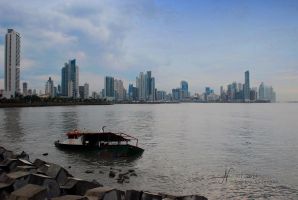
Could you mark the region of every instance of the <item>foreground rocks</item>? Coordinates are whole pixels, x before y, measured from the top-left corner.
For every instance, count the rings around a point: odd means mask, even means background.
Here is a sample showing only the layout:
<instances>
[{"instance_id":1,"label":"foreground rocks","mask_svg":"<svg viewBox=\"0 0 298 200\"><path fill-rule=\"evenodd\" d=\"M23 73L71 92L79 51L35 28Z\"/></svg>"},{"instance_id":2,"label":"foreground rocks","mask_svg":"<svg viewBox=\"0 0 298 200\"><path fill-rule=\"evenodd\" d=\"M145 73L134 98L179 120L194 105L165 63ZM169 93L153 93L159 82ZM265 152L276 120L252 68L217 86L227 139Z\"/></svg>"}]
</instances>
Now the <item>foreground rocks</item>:
<instances>
[{"instance_id":1,"label":"foreground rocks","mask_svg":"<svg viewBox=\"0 0 298 200\"><path fill-rule=\"evenodd\" d=\"M115 188L105 187L96 181L88 181L75 178L64 168L53 163L49 163L37 158L33 163L29 159L29 155L24 152L20 154L16 154L0 146L0 200L166 200L207 200L207 198L199 195L181 196L177 196L162 194L158 194L142 191L132 190L122 191ZM120 173L116 176L116 172L110 170L109 177L114 178L117 178L119 184L128 181L129 176L136 176L135 170L129 170L128 172ZM93 171L86 171L86 173L93 173Z\"/></svg>"}]
</instances>

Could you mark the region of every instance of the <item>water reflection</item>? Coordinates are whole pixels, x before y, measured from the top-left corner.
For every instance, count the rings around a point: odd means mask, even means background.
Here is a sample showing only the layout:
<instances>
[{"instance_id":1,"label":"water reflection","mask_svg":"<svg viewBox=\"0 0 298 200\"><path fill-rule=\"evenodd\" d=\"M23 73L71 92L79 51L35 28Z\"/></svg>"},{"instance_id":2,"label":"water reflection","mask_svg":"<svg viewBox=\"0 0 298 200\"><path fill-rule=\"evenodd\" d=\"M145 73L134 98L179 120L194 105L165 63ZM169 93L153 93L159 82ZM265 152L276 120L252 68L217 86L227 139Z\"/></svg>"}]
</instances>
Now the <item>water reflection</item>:
<instances>
[{"instance_id":1,"label":"water reflection","mask_svg":"<svg viewBox=\"0 0 298 200\"><path fill-rule=\"evenodd\" d=\"M21 142L23 137L24 137L24 130L22 126L21 121L20 113L22 110L23 109L15 108L6 108L8 109L4 109L4 115L3 120L5 136L9 141L9 143L16 143Z\"/></svg>"},{"instance_id":2,"label":"water reflection","mask_svg":"<svg viewBox=\"0 0 298 200\"><path fill-rule=\"evenodd\" d=\"M78 125L79 121L78 114L76 110L73 110L69 111L68 109L64 112L62 110L62 118L61 122L62 120L63 131L65 132L75 129L79 129Z\"/></svg>"}]
</instances>

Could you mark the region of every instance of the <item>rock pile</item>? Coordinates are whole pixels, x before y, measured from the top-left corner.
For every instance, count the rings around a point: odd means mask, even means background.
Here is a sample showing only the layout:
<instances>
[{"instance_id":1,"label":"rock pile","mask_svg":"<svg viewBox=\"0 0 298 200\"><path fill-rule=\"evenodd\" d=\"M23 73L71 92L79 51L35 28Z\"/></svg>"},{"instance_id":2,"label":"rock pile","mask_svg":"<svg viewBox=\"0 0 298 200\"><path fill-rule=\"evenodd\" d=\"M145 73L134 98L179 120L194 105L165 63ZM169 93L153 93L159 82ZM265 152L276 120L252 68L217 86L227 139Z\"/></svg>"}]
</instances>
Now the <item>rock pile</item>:
<instances>
[{"instance_id":1,"label":"rock pile","mask_svg":"<svg viewBox=\"0 0 298 200\"><path fill-rule=\"evenodd\" d=\"M0 199L3 200L79 200L164 200L207 200L207 198L198 195L184 196L175 196L163 194L153 194L149 192L132 190L123 191L113 188L105 187L96 181L88 181L76 178L73 177L67 170L60 166L53 163L49 163L37 158L33 163L29 159L29 155L24 152L20 154L16 154L0 146ZM127 180L129 173L131 176L136 175L134 171L132 170L125 173L119 173L117 177L118 182L120 183ZM109 175L114 178L117 174L111 171Z\"/></svg>"}]
</instances>

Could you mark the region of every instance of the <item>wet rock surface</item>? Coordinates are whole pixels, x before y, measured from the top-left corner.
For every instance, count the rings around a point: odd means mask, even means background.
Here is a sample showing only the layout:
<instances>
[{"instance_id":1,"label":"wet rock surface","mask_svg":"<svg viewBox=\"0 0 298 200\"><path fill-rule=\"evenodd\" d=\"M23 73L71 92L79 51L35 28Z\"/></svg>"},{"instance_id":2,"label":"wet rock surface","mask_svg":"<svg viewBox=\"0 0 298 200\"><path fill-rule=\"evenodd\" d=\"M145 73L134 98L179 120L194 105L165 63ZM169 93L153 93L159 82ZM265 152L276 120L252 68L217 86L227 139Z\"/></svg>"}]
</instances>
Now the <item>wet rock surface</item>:
<instances>
[{"instance_id":1,"label":"wet rock surface","mask_svg":"<svg viewBox=\"0 0 298 200\"><path fill-rule=\"evenodd\" d=\"M24 152L17 154L2 147L0 147L0 199L3 200L59 200L161 200L165 199L174 200L207 200L207 198L199 195L179 196L161 194L157 194L145 191L130 190L124 191L117 189L103 186L95 180L91 181L82 180L74 177L64 168L56 164L47 162L37 158L34 162L30 162L28 153ZM127 171L118 170L110 168L108 175L111 179L115 179L120 184L128 183L131 177L136 177L137 173L134 169L130 169ZM85 173L94 173L94 170L86 170ZM105 172L99 171L100 174Z\"/></svg>"}]
</instances>

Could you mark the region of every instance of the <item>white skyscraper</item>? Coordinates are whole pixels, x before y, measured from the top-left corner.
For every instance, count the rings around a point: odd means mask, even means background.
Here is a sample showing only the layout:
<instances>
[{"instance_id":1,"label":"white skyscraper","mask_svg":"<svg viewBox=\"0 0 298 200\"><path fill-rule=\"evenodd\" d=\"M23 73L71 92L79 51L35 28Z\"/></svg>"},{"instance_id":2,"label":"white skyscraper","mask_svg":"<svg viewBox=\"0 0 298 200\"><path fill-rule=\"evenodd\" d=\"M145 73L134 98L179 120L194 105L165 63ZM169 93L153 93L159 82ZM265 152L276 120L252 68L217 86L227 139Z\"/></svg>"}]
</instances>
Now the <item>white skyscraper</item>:
<instances>
[{"instance_id":1,"label":"white skyscraper","mask_svg":"<svg viewBox=\"0 0 298 200\"><path fill-rule=\"evenodd\" d=\"M5 89L4 96L7 98L15 97L16 93L20 92L20 35L12 29L8 29L5 39Z\"/></svg>"},{"instance_id":2,"label":"white skyscraper","mask_svg":"<svg viewBox=\"0 0 298 200\"><path fill-rule=\"evenodd\" d=\"M49 97L53 97L55 96L54 87L54 83L52 79L51 78L50 76L48 80L46 83L45 90L45 94L49 96Z\"/></svg>"}]
</instances>

